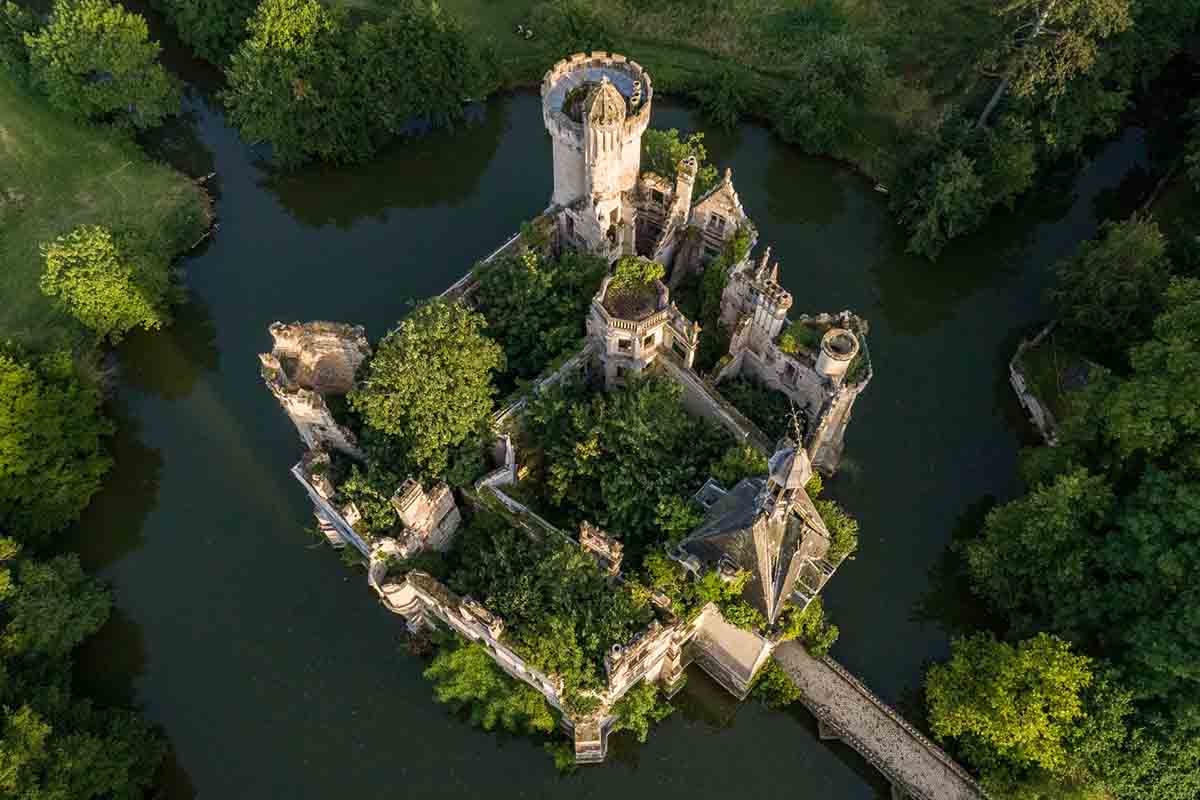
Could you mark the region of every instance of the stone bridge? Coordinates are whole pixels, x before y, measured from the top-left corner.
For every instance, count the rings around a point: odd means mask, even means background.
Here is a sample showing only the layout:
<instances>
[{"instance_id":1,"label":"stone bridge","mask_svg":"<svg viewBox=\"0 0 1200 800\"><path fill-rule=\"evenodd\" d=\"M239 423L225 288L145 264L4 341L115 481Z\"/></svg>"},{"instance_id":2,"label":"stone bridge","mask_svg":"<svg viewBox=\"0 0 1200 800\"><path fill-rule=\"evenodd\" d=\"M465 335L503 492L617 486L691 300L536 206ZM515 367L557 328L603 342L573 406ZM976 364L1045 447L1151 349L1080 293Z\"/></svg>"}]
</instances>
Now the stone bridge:
<instances>
[{"instance_id":1,"label":"stone bridge","mask_svg":"<svg viewBox=\"0 0 1200 800\"><path fill-rule=\"evenodd\" d=\"M893 798L911 798L915 800L979 800L987 797L977 782L939 747L923 735L831 658L815 658L796 642L787 642L777 648L773 656L800 689L802 703L817 717L821 738L841 740L857 751L891 781Z\"/></svg>"}]
</instances>

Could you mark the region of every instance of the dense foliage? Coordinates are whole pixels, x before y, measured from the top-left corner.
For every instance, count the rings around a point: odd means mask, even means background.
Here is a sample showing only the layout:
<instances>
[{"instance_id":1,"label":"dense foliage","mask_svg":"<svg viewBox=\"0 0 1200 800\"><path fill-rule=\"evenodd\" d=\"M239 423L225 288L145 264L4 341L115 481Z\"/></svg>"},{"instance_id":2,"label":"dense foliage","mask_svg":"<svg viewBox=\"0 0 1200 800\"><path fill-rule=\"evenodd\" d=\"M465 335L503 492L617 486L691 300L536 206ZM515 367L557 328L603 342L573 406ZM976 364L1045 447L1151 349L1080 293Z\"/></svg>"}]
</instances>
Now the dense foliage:
<instances>
[{"instance_id":1,"label":"dense foliage","mask_svg":"<svg viewBox=\"0 0 1200 800\"><path fill-rule=\"evenodd\" d=\"M612 295L635 294L646 291L657 281L661 280L665 275L665 267L659 262L637 256L628 256L619 260L615 268L613 278L608 287L608 292Z\"/></svg>"},{"instance_id":2,"label":"dense foliage","mask_svg":"<svg viewBox=\"0 0 1200 800\"><path fill-rule=\"evenodd\" d=\"M327 7L314 0L263 0L247 23L249 35L230 58L224 99L231 119L248 141L270 141L275 160L288 166L314 159L347 162L363 160L417 119L443 125L461 116L462 105L479 79L481 66L456 23L435 5L416 0L401 0L382 21L352 26L342 6Z\"/></svg>"},{"instance_id":3,"label":"dense foliage","mask_svg":"<svg viewBox=\"0 0 1200 800\"><path fill-rule=\"evenodd\" d=\"M827 620L821 599L818 595L803 609L791 604L784 610L779 623L779 636L783 641L799 640L811 654L818 657L827 654L840 634L839 628Z\"/></svg>"},{"instance_id":4,"label":"dense foliage","mask_svg":"<svg viewBox=\"0 0 1200 800\"><path fill-rule=\"evenodd\" d=\"M1015 647L983 634L955 641L950 662L929 668L926 691L931 726L939 737L956 737L973 764L986 764L993 758L1019 767L1031 765L1050 772L1061 771L1067 761L1065 742L1075 723L1084 714L1081 693L1093 681L1088 658L1072 653L1069 643L1044 633L1018 643ZM986 777L990 766L983 766Z\"/></svg>"},{"instance_id":5,"label":"dense foliage","mask_svg":"<svg viewBox=\"0 0 1200 800\"><path fill-rule=\"evenodd\" d=\"M768 471L768 461L757 449L749 445L731 447L711 468L711 476L726 488L731 488L735 486L742 480L747 478L764 477Z\"/></svg>"},{"instance_id":6,"label":"dense foliage","mask_svg":"<svg viewBox=\"0 0 1200 800\"><path fill-rule=\"evenodd\" d=\"M692 133L685 139L681 139L678 129L661 129L648 128L643 134L641 142L641 167L643 171L653 172L670 181L674 181L677 176L679 162L688 157L695 157L698 167L693 187L693 198L698 198L716 184L718 177L716 168L707 162L707 152L703 143L704 135L701 131Z\"/></svg>"},{"instance_id":7,"label":"dense foliage","mask_svg":"<svg viewBox=\"0 0 1200 800\"><path fill-rule=\"evenodd\" d=\"M674 709L661 695L658 686L647 681L642 681L626 692L624 696L614 704L613 711L616 719L611 732L629 731L641 742L645 742L651 727L671 714Z\"/></svg>"},{"instance_id":8,"label":"dense foliage","mask_svg":"<svg viewBox=\"0 0 1200 800\"><path fill-rule=\"evenodd\" d=\"M1161 309L1170 268L1166 255L1166 241L1156 224L1150 220L1133 217L1126 221L1105 224L1098 240L1083 242L1074 255L1059 262L1056 268L1056 283L1048 296L1056 308L1058 320L1074 348L1109 366L1122 367L1130 345L1145 338L1156 315Z\"/></svg>"},{"instance_id":9,"label":"dense foliage","mask_svg":"<svg viewBox=\"0 0 1200 800\"><path fill-rule=\"evenodd\" d=\"M458 593L474 597L505 620L505 639L531 664L542 671L563 677L565 700L576 709L585 701L581 692L603 688L605 677L603 658L613 644L625 643L651 620L650 610L644 598L636 599L628 589L612 585L588 555L567 540L547 533L542 539L496 515L476 513L458 533L454 551L460 563L449 578L449 585Z\"/></svg>"},{"instance_id":10,"label":"dense foliage","mask_svg":"<svg viewBox=\"0 0 1200 800\"><path fill-rule=\"evenodd\" d=\"M797 143L808 152L826 153L845 141L860 136L854 119L886 85L886 56L882 49L847 33L838 33L822 39L805 49L796 66L798 77L780 97L775 121L776 129L785 140Z\"/></svg>"},{"instance_id":11,"label":"dense foliage","mask_svg":"<svg viewBox=\"0 0 1200 800\"><path fill-rule=\"evenodd\" d=\"M680 387L664 378L650 378L607 393L591 393L581 384L565 383L548 388L531 401L523 418L530 437L544 452L544 498L553 513L573 528L582 520L592 521L625 543L626 557L636 559L642 550L665 538L656 521L656 512L665 497L690 497L708 478L712 465L729 447L728 435L688 413L680 400Z\"/></svg>"},{"instance_id":12,"label":"dense foliage","mask_svg":"<svg viewBox=\"0 0 1200 800\"><path fill-rule=\"evenodd\" d=\"M718 385L719 392L753 423L773 442L790 432L792 409L788 397L780 391L773 390L753 378L742 376L724 381Z\"/></svg>"},{"instance_id":13,"label":"dense foliage","mask_svg":"<svg viewBox=\"0 0 1200 800\"><path fill-rule=\"evenodd\" d=\"M108 0L56 0L49 21L45 27L24 37L29 49L30 76L52 104L65 113L91 120L108 121L141 129L157 126L165 116L178 112L181 100L176 82L158 62L159 44L149 39L147 24L143 18Z\"/></svg>"},{"instance_id":14,"label":"dense foliage","mask_svg":"<svg viewBox=\"0 0 1200 800\"><path fill-rule=\"evenodd\" d=\"M784 671L775 658L770 658L755 676L751 689L751 694L769 708L776 709L782 708L800 700L802 695L798 687Z\"/></svg>"},{"instance_id":15,"label":"dense foliage","mask_svg":"<svg viewBox=\"0 0 1200 800\"><path fill-rule=\"evenodd\" d=\"M246 24L258 5L257 0L155 0L154 5L161 10L177 31L180 37L199 57L216 64L223 63L247 35Z\"/></svg>"},{"instance_id":16,"label":"dense foliage","mask_svg":"<svg viewBox=\"0 0 1200 800\"><path fill-rule=\"evenodd\" d=\"M428 474L441 475L449 463L449 449L461 444L484 424L491 413L495 392L491 375L504 367L504 353L497 344L482 334L487 322L483 316L460 305L434 300L421 306L380 341L357 389L349 395L350 405L361 415L365 426L388 441L392 454L398 454Z\"/></svg>"},{"instance_id":17,"label":"dense foliage","mask_svg":"<svg viewBox=\"0 0 1200 800\"><path fill-rule=\"evenodd\" d=\"M112 462L103 446L113 431L112 425L99 414L101 395L95 386L80 380L71 357L65 353L54 353L33 361L0 351L0 528L21 532L30 537L40 537L60 529L75 520L97 490Z\"/></svg>"},{"instance_id":18,"label":"dense foliage","mask_svg":"<svg viewBox=\"0 0 1200 800\"><path fill-rule=\"evenodd\" d=\"M72 697L70 655L83 640L97 630L109 615L110 599L101 586L83 573L75 556L62 556L42 561L23 555L15 540L0 537L0 673L6 679L0 683L0 796L33 800L56 798L120 798L132 800L143 797L166 747L143 719L131 711L98 708L88 701Z\"/></svg>"},{"instance_id":19,"label":"dense foliage","mask_svg":"<svg viewBox=\"0 0 1200 800\"><path fill-rule=\"evenodd\" d=\"M899 189L893 195L893 209L911 234L908 247L910 251L934 260L949 241L977 229L992 209L1001 205L1012 207L1016 197L1032 185L1037 166L1036 149L1029 123L1014 115L1007 115L991 128L978 127L955 115L947 115L928 136L912 145L912 156L898 177Z\"/></svg>"},{"instance_id":20,"label":"dense foliage","mask_svg":"<svg viewBox=\"0 0 1200 800\"><path fill-rule=\"evenodd\" d=\"M443 646L423 674L433 683L435 695L439 701L466 715L472 724L491 731L496 727L515 733L552 733L557 726L557 714L540 693L532 687L505 674L482 645L459 643L454 646Z\"/></svg>"},{"instance_id":21,"label":"dense foliage","mask_svg":"<svg viewBox=\"0 0 1200 800\"><path fill-rule=\"evenodd\" d=\"M111 231L98 225L83 225L44 247L46 266L40 284L44 293L57 299L74 316L100 338L115 343L133 328L158 329L163 324L166 286L160 281L153 285L155 277L166 277L162 273L138 269L121 249Z\"/></svg>"},{"instance_id":22,"label":"dense foliage","mask_svg":"<svg viewBox=\"0 0 1200 800\"><path fill-rule=\"evenodd\" d=\"M1074 691L1049 695L1027 680L1011 689L1011 703L1044 705L1046 715L1074 718L1069 737L1061 724L1037 755L1015 757L1012 743L1027 741L1030 725L1045 725L1028 712L994 716L984 737L982 721L954 730L971 761L1003 789L1002 796L1064 797L1083 786L1121 798L1191 798L1200 787L1199 635L1200 599L1191 576L1200 564L1200 281L1175 279L1169 285L1147 339L1129 349L1127 375L1094 370L1086 386L1068 394L1057 447L1028 451L1021 462L1029 493L991 511L979 536L962 545L973 589L1007 626L1001 633L1015 641L1048 634L1069 642L1073 650L1093 660L1094 685L1081 695L1082 713L1075 713ZM974 640L962 646L961 658L976 666L954 670L959 698L987 697L994 665L1008 665L1021 649ZM1107 230L1105 241L1083 248L1088 257L1104 252L1115 237L1138 236L1140 222ZM1127 264L1115 274L1145 275L1142 266ZM1139 248L1140 258L1158 259L1157 247ZM1089 304L1092 298L1063 295L1060 302ZM1055 661L1044 653L1031 659L1049 668Z\"/></svg>"},{"instance_id":23,"label":"dense foliage","mask_svg":"<svg viewBox=\"0 0 1200 800\"><path fill-rule=\"evenodd\" d=\"M603 259L576 251L566 251L556 259L546 257L533 250L527 250L517 255L502 257L480 268L476 273L480 282L473 296L474 302L487 320L487 334L502 344L506 358L507 374L518 379L533 379L555 359L578 348L584 335L583 323L592 299L607 268Z\"/></svg>"},{"instance_id":24,"label":"dense foliage","mask_svg":"<svg viewBox=\"0 0 1200 800\"><path fill-rule=\"evenodd\" d=\"M694 363L695 369L703 371L711 370L728 351L730 334L720 320L721 299L732 268L746 258L751 247L752 230L747 226L743 226L726 242L721 254L705 265L701 281L700 318L702 329L699 349Z\"/></svg>"}]
</instances>

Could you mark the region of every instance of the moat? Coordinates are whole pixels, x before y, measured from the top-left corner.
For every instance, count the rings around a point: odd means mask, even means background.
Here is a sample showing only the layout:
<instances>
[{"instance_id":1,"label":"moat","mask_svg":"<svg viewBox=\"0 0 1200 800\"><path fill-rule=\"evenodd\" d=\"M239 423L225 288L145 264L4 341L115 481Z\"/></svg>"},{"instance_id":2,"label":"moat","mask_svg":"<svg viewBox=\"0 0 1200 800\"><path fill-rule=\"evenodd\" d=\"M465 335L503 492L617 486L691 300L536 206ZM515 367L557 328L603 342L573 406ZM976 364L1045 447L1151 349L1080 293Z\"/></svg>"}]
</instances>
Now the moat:
<instances>
[{"instance_id":1,"label":"moat","mask_svg":"<svg viewBox=\"0 0 1200 800\"><path fill-rule=\"evenodd\" d=\"M438 292L543 206L552 176L536 96L523 94L490 102L470 128L405 144L362 170L309 170L279 179L258 169L221 119L200 107L197 130L212 158L221 227L212 244L186 263L193 299L174 328L159 337L133 339L120 351L124 372L118 396L126 415L116 478L88 516L94 539L78 546L114 583L121 615L94 652L122 652L128 662L88 664L97 684L131 669L137 673L133 697L167 728L181 765L179 793L218 797L362 795L456 796L497 790L513 797L653 790L667 796L725 795L736 789L756 796L873 797L887 789L884 781L845 748L820 743L810 719L734 704L697 675L677 700L685 711L669 719L642 748L613 747L609 767L561 780L536 746L472 730L432 702L419 662L401 651L397 624L326 548L308 548L309 505L285 474L296 454L295 431L254 378L254 354L266 348L265 326L274 319L334 318L361 321L375 338L407 311L406 301ZM944 654L948 635L941 620L916 621L917 608L956 521L982 496L1007 494L1022 423L1002 368L1018 335L1043 314L1038 300L1048 264L1093 233L1096 208L1116 208L1107 194L1143 153L1136 131L1102 151L1071 188L1005 219L947 253L937 268L903 255L880 195L861 177L779 146L760 128L745 125L731 138L708 134L711 161L734 169L747 209L783 264L782 280L803 309L853 309L871 319L876 376L848 435L846 458L827 491L860 518L860 551L825 592L827 607L843 634L833 654L893 704L919 680L922 660ZM659 102L655 126L696 127L686 111Z\"/></svg>"}]
</instances>

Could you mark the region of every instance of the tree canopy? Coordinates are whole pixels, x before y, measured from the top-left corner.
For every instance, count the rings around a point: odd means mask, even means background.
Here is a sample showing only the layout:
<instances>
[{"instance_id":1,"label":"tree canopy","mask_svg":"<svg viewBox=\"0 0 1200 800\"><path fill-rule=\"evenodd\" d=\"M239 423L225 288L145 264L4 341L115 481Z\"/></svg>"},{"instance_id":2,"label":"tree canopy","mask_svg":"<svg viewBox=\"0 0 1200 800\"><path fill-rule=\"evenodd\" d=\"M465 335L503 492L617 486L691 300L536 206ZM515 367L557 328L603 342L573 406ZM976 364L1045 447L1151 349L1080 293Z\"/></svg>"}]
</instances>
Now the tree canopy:
<instances>
[{"instance_id":1,"label":"tree canopy","mask_svg":"<svg viewBox=\"0 0 1200 800\"><path fill-rule=\"evenodd\" d=\"M409 459L429 474L442 474L448 463L448 449L461 443L486 421L491 412L495 393L491 376L503 368L505 358L500 346L482 334L486 325L485 317L458 304L435 300L421 306L382 339L365 369L365 376L349 399L352 407L362 415L365 426L394 439Z\"/></svg>"},{"instance_id":2,"label":"tree canopy","mask_svg":"<svg viewBox=\"0 0 1200 800\"><path fill-rule=\"evenodd\" d=\"M438 700L467 715L472 724L490 731L497 726L514 733L550 733L557 727L557 714L540 693L528 685L505 675L482 644L460 644L456 646L442 647L424 673L425 677L433 682L435 695Z\"/></svg>"},{"instance_id":3,"label":"tree canopy","mask_svg":"<svg viewBox=\"0 0 1200 800\"><path fill-rule=\"evenodd\" d=\"M41 288L44 293L59 300L72 314L101 338L116 343L132 328L159 329L163 324L164 286L153 286L120 249L111 231L101 226L83 225L43 247L47 267L41 278Z\"/></svg>"},{"instance_id":4,"label":"tree canopy","mask_svg":"<svg viewBox=\"0 0 1200 800\"><path fill-rule=\"evenodd\" d=\"M314 159L342 162L361 161L416 120L442 125L462 115L462 105L480 79L482 64L456 24L435 4L406 0L394 4L385 19L353 27L342 6L329 7L314 0L264 0L247 22L248 36L230 58L223 97L231 119L248 141L270 141L274 158L286 167Z\"/></svg>"},{"instance_id":5,"label":"tree canopy","mask_svg":"<svg viewBox=\"0 0 1200 800\"><path fill-rule=\"evenodd\" d=\"M98 121L111 121L141 129L157 126L164 117L179 112L181 97L177 84L158 61L160 46L149 38L148 27L143 17L107 0L56 0L49 21L41 30L24 35L30 54L30 69L33 80L56 107L68 114Z\"/></svg>"},{"instance_id":6,"label":"tree canopy","mask_svg":"<svg viewBox=\"0 0 1200 800\"><path fill-rule=\"evenodd\" d=\"M1056 727L1047 727L1048 717L1020 706L984 726L942 727L946 735L974 737L967 757L1014 796L1060 797L1086 786L1122 798L1189 798L1200 785L1200 669L1200 596L1191 577L1200 567L1200 328L1200 280L1177 279L1169 283L1148 338L1129 350L1127 375L1096 368L1085 387L1069 392L1056 447L1026 451L1021 466L1030 491L988 513L980 535L961 544L972 588L1004 622L1006 636L1031 642L1050 635L1094 662L1095 686L1082 694L1085 715ZM991 663L1020 664L1011 645L970 640L959 665L947 672L929 672L962 696L978 699L996 691ZM1070 663L1060 643L1035 660L1044 665ZM1046 735L1030 739L1032 722ZM1023 689L1030 698L1045 690Z\"/></svg>"},{"instance_id":7,"label":"tree canopy","mask_svg":"<svg viewBox=\"0 0 1200 800\"><path fill-rule=\"evenodd\" d=\"M977 764L996 758L1020 765L1033 764L1050 771L1062 770L1066 763L1065 741L1073 725L1084 714L1081 693L1093 681L1088 658L1073 653L1068 642L1043 633L1013 646L983 634L954 641L950 662L930 667L926 681L930 723L938 737L957 737Z\"/></svg>"},{"instance_id":8,"label":"tree canopy","mask_svg":"<svg viewBox=\"0 0 1200 800\"><path fill-rule=\"evenodd\" d=\"M75 520L97 490L112 462L103 446L113 431L112 425L98 413L101 397L96 388L80 381L71 357L62 351L31 362L10 353L0 352L0 526L36 538L58 530Z\"/></svg>"},{"instance_id":9,"label":"tree canopy","mask_svg":"<svg viewBox=\"0 0 1200 800\"><path fill-rule=\"evenodd\" d=\"M1125 221L1105 224L1099 239L1083 242L1075 254L1059 262L1056 268L1056 283L1049 293L1058 320L1076 348L1109 366L1121 366L1130 345L1145 338L1156 315L1161 309L1170 269L1166 256L1166 240L1154 222L1143 218L1133 217Z\"/></svg>"},{"instance_id":10,"label":"tree canopy","mask_svg":"<svg viewBox=\"0 0 1200 800\"><path fill-rule=\"evenodd\" d=\"M555 359L578 347L584 335L583 323L592 299L607 268L603 259L574 251L567 251L554 260L531 249L517 255L501 257L477 270L479 284L474 295L475 304L487 320L487 334L503 344L508 375L519 379L533 379Z\"/></svg>"},{"instance_id":11,"label":"tree canopy","mask_svg":"<svg viewBox=\"0 0 1200 800\"><path fill-rule=\"evenodd\" d=\"M651 543L665 539L656 521L656 512L663 498L692 495L708 478L712 466L731 444L726 433L689 414L681 403L679 386L665 379L649 378L608 393L591 393L581 384L563 383L544 390L528 404L524 419L530 437L544 452L544 495L551 508L546 511L572 528L585 519L601 526L625 543L626 558L637 559L639 553Z\"/></svg>"},{"instance_id":12,"label":"tree canopy","mask_svg":"<svg viewBox=\"0 0 1200 800\"><path fill-rule=\"evenodd\" d=\"M222 64L247 35L246 24L258 5L257 0L155 0L154 5L169 19L181 38L200 57L215 64Z\"/></svg>"},{"instance_id":13,"label":"tree canopy","mask_svg":"<svg viewBox=\"0 0 1200 800\"><path fill-rule=\"evenodd\" d=\"M704 137L703 132L693 132L685 139L681 139L679 129L661 129L649 128L642 135L641 167L643 171L651 171L673 182L677 176L679 162L688 157L694 157L699 164L693 188L693 198L697 198L716 184L718 177L716 168L707 162L707 151L703 143Z\"/></svg>"},{"instance_id":14,"label":"tree canopy","mask_svg":"<svg viewBox=\"0 0 1200 800\"><path fill-rule=\"evenodd\" d=\"M0 682L0 795L33 800L56 798L116 798L134 800L143 796L164 753L164 743L137 714L125 710L103 709L71 696L70 652L106 620L110 603L107 593L93 580L84 575L75 556L62 556L41 562L24 556L13 539L0 538L0 673L5 679Z\"/></svg>"}]
</instances>

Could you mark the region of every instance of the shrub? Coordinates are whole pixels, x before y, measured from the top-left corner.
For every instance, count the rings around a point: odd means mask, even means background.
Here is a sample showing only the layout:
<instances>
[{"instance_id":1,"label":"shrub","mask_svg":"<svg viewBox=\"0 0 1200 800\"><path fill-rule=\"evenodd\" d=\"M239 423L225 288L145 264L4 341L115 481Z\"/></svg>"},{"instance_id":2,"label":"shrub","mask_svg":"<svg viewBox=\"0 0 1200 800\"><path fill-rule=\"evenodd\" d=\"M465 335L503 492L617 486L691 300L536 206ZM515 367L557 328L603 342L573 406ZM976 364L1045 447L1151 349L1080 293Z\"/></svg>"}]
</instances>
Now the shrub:
<instances>
[{"instance_id":1,"label":"shrub","mask_svg":"<svg viewBox=\"0 0 1200 800\"><path fill-rule=\"evenodd\" d=\"M84 225L43 247L46 265L40 284L44 293L57 299L73 316L103 339L116 343L132 328L157 329L163 325L165 286L150 286L145 271L136 269L128 260L110 231L102 226Z\"/></svg>"},{"instance_id":2,"label":"shrub","mask_svg":"<svg viewBox=\"0 0 1200 800\"><path fill-rule=\"evenodd\" d=\"M836 641L839 635L839 629L827 621L820 596L816 597L802 611L798 606L790 605L785 610L781 618L779 634L783 641L799 640L812 655L819 657L825 655Z\"/></svg>"},{"instance_id":3,"label":"shrub","mask_svg":"<svg viewBox=\"0 0 1200 800\"><path fill-rule=\"evenodd\" d=\"M831 540L829 549L826 555L826 559L835 565L857 549L858 537L858 524L856 520L845 512L838 504L830 500L819 499L813 502L817 510L829 531Z\"/></svg>"},{"instance_id":4,"label":"shrub","mask_svg":"<svg viewBox=\"0 0 1200 800\"><path fill-rule=\"evenodd\" d=\"M656 685L643 681L627 691L623 697L614 704L613 711L616 719L611 731L631 731L639 742L645 742L651 727L671 714L674 708L662 698Z\"/></svg>"},{"instance_id":5,"label":"shrub","mask_svg":"<svg viewBox=\"0 0 1200 800\"><path fill-rule=\"evenodd\" d=\"M498 726L505 730L516 733L551 733L557 725L556 713L540 693L526 684L510 677L497 667L487 650L480 644L458 644L441 650L425 671L424 676L434 683L434 690L438 701L449 705L457 711L465 713L472 724L489 731Z\"/></svg>"},{"instance_id":6,"label":"shrub","mask_svg":"<svg viewBox=\"0 0 1200 800\"><path fill-rule=\"evenodd\" d=\"M665 274L665 267L658 262L637 256L629 256L621 259L616 266L614 278L609 285L609 291L619 295L626 294L634 294L644 291L656 281L661 280Z\"/></svg>"},{"instance_id":7,"label":"shrub","mask_svg":"<svg viewBox=\"0 0 1200 800\"><path fill-rule=\"evenodd\" d=\"M798 687L784 671L775 658L770 658L755 677L752 684L751 691L752 695L769 708L776 709L785 707L801 699L801 693Z\"/></svg>"}]
</instances>

